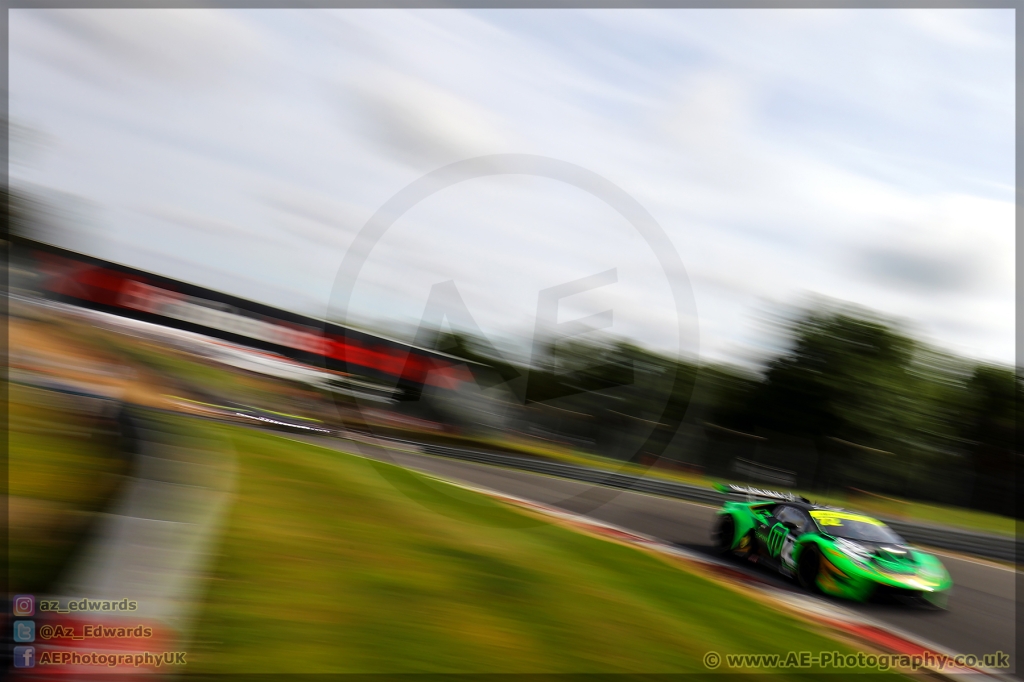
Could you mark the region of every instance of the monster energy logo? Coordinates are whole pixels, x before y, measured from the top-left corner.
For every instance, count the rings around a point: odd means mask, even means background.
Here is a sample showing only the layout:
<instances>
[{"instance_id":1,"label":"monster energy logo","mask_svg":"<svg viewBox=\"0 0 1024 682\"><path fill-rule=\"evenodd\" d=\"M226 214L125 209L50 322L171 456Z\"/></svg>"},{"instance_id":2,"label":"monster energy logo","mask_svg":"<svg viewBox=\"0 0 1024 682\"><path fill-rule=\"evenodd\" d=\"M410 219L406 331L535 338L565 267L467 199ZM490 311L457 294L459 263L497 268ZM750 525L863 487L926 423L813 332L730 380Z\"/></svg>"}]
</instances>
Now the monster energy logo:
<instances>
[{"instance_id":1,"label":"monster energy logo","mask_svg":"<svg viewBox=\"0 0 1024 682\"><path fill-rule=\"evenodd\" d=\"M771 556L778 556L781 550L785 538L788 533L788 529L783 523L776 523L771 529L767 541L767 547Z\"/></svg>"}]
</instances>

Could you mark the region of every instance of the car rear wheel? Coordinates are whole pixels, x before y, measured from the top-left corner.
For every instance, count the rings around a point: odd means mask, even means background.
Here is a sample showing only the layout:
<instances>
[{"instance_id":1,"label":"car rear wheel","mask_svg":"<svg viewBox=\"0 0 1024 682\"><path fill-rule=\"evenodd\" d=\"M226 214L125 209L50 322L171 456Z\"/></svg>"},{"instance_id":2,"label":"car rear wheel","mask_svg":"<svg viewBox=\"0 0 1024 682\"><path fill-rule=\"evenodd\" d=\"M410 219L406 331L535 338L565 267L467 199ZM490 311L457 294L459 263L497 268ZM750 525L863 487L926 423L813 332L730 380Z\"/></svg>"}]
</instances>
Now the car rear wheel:
<instances>
[{"instance_id":1,"label":"car rear wheel","mask_svg":"<svg viewBox=\"0 0 1024 682\"><path fill-rule=\"evenodd\" d=\"M732 549L735 532L735 521L731 515L727 514L720 518L716 527L714 538L715 546L719 553L727 553Z\"/></svg>"},{"instance_id":2,"label":"car rear wheel","mask_svg":"<svg viewBox=\"0 0 1024 682\"><path fill-rule=\"evenodd\" d=\"M812 545L805 548L801 554L798 562L797 577L799 583L801 587L809 591L814 592L818 591L817 582L817 578L820 568L821 557L819 551L815 546Z\"/></svg>"}]
</instances>

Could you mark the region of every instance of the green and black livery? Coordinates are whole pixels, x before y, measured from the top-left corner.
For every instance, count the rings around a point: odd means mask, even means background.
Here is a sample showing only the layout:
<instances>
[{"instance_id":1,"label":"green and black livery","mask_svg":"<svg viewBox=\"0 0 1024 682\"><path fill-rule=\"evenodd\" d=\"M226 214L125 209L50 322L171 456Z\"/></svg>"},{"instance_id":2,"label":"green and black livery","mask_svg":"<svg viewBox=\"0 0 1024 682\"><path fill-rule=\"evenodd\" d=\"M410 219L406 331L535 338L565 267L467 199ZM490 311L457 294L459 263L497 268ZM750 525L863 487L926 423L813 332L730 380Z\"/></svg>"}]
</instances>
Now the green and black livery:
<instances>
[{"instance_id":1,"label":"green and black livery","mask_svg":"<svg viewBox=\"0 0 1024 682\"><path fill-rule=\"evenodd\" d=\"M944 566L936 557L909 546L897 533L877 519L848 510L815 504L794 494L728 484L716 484L717 490L744 498L726 503L718 513L714 539L719 550L765 566L797 581L806 589L858 601L866 601L880 598L922 603L945 608L952 581Z\"/></svg>"}]
</instances>

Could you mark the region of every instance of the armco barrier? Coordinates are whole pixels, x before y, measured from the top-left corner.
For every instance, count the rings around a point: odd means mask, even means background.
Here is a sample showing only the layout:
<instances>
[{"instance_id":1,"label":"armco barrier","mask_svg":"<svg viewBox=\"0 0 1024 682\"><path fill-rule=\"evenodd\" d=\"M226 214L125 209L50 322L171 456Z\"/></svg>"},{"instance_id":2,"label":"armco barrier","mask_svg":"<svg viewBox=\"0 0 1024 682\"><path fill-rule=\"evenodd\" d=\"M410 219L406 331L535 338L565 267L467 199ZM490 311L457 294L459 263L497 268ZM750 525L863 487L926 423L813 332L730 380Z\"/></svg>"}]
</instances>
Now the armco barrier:
<instances>
[{"instance_id":1,"label":"armco barrier","mask_svg":"<svg viewBox=\"0 0 1024 682\"><path fill-rule=\"evenodd\" d=\"M886 519L886 523L908 540L914 543L952 550L1011 562L1015 561L1015 543L1013 538L984 533Z\"/></svg>"},{"instance_id":2,"label":"armco barrier","mask_svg":"<svg viewBox=\"0 0 1024 682\"><path fill-rule=\"evenodd\" d=\"M721 504L727 497L716 490L679 482L608 471L587 467L513 455L440 445L403 441L416 445L428 454L505 467L589 483L711 504ZM886 519L887 523L911 543L956 551L1006 561L1015 562L1015 539L997 535Z\"/></svg>"}]
</instances>

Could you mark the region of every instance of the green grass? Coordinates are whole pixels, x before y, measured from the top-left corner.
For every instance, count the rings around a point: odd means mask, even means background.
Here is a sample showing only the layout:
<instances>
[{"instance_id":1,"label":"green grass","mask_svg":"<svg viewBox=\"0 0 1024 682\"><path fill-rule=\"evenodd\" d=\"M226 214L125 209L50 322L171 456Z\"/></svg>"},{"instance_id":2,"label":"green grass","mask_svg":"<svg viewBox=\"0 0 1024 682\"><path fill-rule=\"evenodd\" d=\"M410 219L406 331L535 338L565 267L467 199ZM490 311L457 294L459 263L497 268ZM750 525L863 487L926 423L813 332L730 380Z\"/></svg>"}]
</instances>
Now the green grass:
<instances>
[{"instance_id":1,"label":"green grass","mask_svg":"<svg viewBox=\"0 0 1024 682\"><path fill-rule=\"evenodd\" d=\"M267 383L245 377L242 372L216 366L208 362L196 360L184 353L167 348L151 342L140 342L136 339L128 339L116 333L105 333L101 330L91 330L93 334L102 335L116 350L132 360L157 372L182 379L186 382L219 392L227 392L232 395L247 395L264 399L276 397L268 390Z\"/></svg>"},{"instance_id":2,"label":"green grass","mask_svg":"<svg viewBox=\"0 0 1024 682\"><path fill-rule=\"evenodd\" d=\"M9 387L8 438L9 585L12 592L39 592L50 586L75 550L90 519L107 504L114 491L118 475L125 471L125 463L112 451L116 445L114 433L99 433L96 421L74 410L75 398L51 391L10 383Z\"/></svg>"},{"instance_id":3,"label":"green grass","mask_svg":"<svg viewBox=\"0 0 1024 682\"><path fill-rule=\"evenodd\" d=\"M238 458L238 488L189 653L189 672L364 672L706 672L701 660L705 653L779 653L790 650L848 650L799 621L644 552L578 533L533 517L491 499L396 467L232 426L216 426L235 446Z\"/></svg>"}]
</instances>

